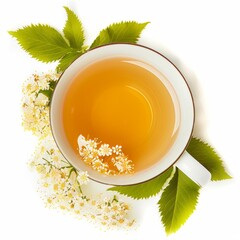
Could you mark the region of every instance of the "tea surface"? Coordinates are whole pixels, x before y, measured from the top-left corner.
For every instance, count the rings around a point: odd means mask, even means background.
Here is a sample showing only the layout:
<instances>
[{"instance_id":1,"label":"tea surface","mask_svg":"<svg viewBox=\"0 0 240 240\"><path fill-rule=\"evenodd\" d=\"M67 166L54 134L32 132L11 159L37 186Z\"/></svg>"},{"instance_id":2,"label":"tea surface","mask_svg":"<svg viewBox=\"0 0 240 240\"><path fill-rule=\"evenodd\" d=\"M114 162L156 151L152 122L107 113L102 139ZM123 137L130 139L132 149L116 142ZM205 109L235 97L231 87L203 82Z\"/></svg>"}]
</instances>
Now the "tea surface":
<instances>
[{"instance_id":1,"label":"tea surface","mask_svg":"<svg viewBox=\"0 0 240 240\"><path fill-rule=\"evenodd\" d=\"M121 145L124 152L133 162L135 167L135 171L140 171L152 165L162 158L174 142L177 130L174 102L170 93L172 89L167 89L166 85L152 72L151 66L133 59L121 58L111 58L94 63L82 70L76 75L65 96L62 116L64 129L67 138L74 151L78 152L78 146L77 139L80 134L88 138L92 139L96 138L104 143L108 143L110 146Z\"/></svg>"}]
</instances>

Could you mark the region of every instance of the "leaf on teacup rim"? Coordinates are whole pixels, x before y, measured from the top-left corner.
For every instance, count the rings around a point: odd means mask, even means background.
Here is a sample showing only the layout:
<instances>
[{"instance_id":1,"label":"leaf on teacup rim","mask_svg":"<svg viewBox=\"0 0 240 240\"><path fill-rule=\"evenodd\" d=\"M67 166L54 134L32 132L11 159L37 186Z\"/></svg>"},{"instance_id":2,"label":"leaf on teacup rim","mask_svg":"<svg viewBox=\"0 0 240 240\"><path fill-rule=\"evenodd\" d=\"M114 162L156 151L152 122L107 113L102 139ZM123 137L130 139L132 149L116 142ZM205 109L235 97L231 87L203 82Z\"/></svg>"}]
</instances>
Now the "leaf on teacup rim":
<instances>
[{"instance_id":1,"label":"leaf on teacup rim","mask_svg":"<svg viewBox=\"0 0 240 240\"><path fill-rule=\"evenodd\" d=\"M56 69L57 69L57 72L62 72L66 70L70 64L80 56L82 55L82 53L77 51L75 52L71 52L67 54L60 60L58 65Z\"/></svg>"},{"instance_id":2,"label":"leaf on teacup rim","mask_svg":"<svg viewBox=\"0 0 240 240\"><path fill-rule=\"evenodd\" d=\"M171 177L173 171L173 167L170 168L160 175L146 182L145 182L138 184L127 186L118 186L107 189L111 191L116 191L122 194L135 199L144 199L149 198L159 193L163 188L168 179Z\"/></svg>"},{"instance_id":3,"label":"leaf on teacup rim","mask_svg":"<svg viewBox=\"0 0 240 240\"><path fill-rule=\"evenodd\" d=\"M90 47L90 49L106 44L123 42L121 43L137 43L138 40L142 31L146 26L149 22L142 23L138 23L135 21L127 21L125 22L113 23L106 28L101 31Z\"/></svg>"},{"instance_id":4,"label":"leaf on teacup rim","mask_svg":"<svg viewBox=\"0 0 240 240\"><path fill-rule=\"evenodd\" d=\"M187 150L191 155L207 169L209 170L212 176L212 180L215 181L223 180L232 178L227 172L225 169L224 164L220 157L212 147L208 144L197 138L192 138L188 147Z\"/></svg>"},{"instance_id":5,"label":"leaf on teacup rim","mask_svg":"<svg viewBox=\"0 0 240 240\"><path fill-rule=\"evenodd\" d=\"M158 203L162 222L164 226L166 233L169 234L176 232L183 225L193 212L195 210L199 194L200 186L194 182L189 178L180 170L177 167L173 177L170 181L168 185L164 190Z\"/></svg>"}]
</instances>

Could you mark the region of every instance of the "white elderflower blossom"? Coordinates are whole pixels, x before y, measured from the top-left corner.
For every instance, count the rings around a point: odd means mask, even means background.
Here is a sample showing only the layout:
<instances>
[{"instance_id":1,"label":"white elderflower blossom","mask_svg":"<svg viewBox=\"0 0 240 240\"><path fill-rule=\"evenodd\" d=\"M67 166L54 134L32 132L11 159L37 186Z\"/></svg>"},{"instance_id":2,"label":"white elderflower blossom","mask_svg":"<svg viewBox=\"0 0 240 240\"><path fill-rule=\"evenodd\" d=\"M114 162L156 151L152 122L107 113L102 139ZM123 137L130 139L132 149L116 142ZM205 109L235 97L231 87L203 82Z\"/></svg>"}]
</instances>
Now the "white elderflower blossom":
<instances>
[{"instance_id":1,"label":"white elderflower blossom","mask_svg":"<svg viewBox=\"0 0 240 240\"><path fill-rule=\"evenodd\" d=\"M102 144L99 149L99 155L102 156L110 156L112 154L112 150L109 146L109 144Z\"/></svg>"},{"instance_id":2,"label":"white elderflower blossom","mask_svg":"<svg viewBox=\"0 0 240 240\"><path fill-rule=\"evenodd\" d=\"M49 73L40 75L34 74L28 79L27 79L23 85L23 90L22 88L23 93L22 104L22 120L23 120L22 124L25 130L31 131L35 135L41 138L47 137L50 133L49 110L49 99L44 93L44 91L48 91L49 94L53 92L53 88L51 86L57 82L60 75L54 72Z\"/></svg>"},{"instance_id":3,"label":"white elderflower blossom","mask_svg":"<svg viewBox=\"0 0 240 240\"><path fill-rule=\"evenodd\" d=\"M93 150L97 148L97 142L95 140L91 140L91 139L87 141L87 143L86 148L90 150Z\"/></svg>"},{"instance_id":4,"label":"white elderflower blossom","mask_svg":"<svg viewBox=\"0 0 240 240\"><path fill-rule=\"evenodd\" d=\"M117 155L122 154L122 146L117 145L113 147L112 146L113 153L115 153Z\"/></svg>"},{"instance_id":5,"label":"white elderflower blossom","mask_svg":"<svg viewBox=\"0 0 240 240\"><path fill-rule=\"evenodd\" d=\"M37 83L40 89L43 90L48 90L49 88L49 84L51 80L51 76L50 74L46 74L44 75L40 75L39 74Z\"/></svg>"},{"instance_id":6,"label":"white elderflower blossom","mask_svg":"<svg viewBox=\"0 0 240 240\"><path fill-rule=\"evenodd\" d=\"M111 159L114 165L119 171L120 172L128 172L130 173L134 171L132 170L134 170L132 161L127 158L126 156L122 155L118 156L115 157L117 158L113 158Z\"/></svg>"},{"instance_id":7,"label":"white elderflower blossom","mask_svg":"<svg viewBox=\"0 0 240 240\"><path fill-rule=\"evenodd\" d=\"M81 185L85 185L89 182L88 173L85 171L81 171L83 172L78 172L78 174L77 179L80 184Z\"/></svg>"}]
</instances>

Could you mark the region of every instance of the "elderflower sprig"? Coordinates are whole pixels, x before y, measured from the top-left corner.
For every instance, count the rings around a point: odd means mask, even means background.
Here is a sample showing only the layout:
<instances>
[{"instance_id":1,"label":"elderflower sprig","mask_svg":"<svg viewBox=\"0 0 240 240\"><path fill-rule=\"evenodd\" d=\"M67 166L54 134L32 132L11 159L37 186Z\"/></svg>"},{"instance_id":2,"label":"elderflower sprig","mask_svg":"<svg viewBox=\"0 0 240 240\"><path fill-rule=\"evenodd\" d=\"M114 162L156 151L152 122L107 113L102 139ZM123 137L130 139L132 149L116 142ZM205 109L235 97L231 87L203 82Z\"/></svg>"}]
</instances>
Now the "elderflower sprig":
<instances>
[{"instance_id":1,"label":"elderflower sprig","mask_svg":"<svg viewBox=\"0 0 240 240\"><path fill-rule=\"evenodd\" d=\"M124 154L122 150L122 146L117 145L112 147L105 143L101 144L97 139L86 139L83 135L79 135L78 139L78 143L79 153L83 161L90 166L95 170L103 174L108 175L133 174L134 170L134 165L132 161Z\"/></svg>"},{"instance_id":2,"label":"elderflower sprig","mask_svg":"<svg viewBox=\"0 0 240 240\"><path fill-rule=\"evenodd\" d=\"M51 135L40 141L35 151L33 159L30 162L30 167L36 171L39 175L39 191L43 197L47 207L65 210L74 214L79 217L86 217L90 221L96 222L108 228L114 226L131 226L135 221L129 218L129 205L124 202L119 200L115 195L107 198L101 194L97 196L87 196L82 189L83 186L87 186L89 180L87 172L77 170L67 161L65 159L57 147Z\"/></svg>"},{"instance_id":3,"label":"elderflower sprig","mask_svg":"<svg viewBox=\"0 0 240 240\"><path fill-rule=\"evenodd\" d=\"M22 124L25 130L30 131L35 135L42 139L50 134L51 134L50 128L49 113L49 104L52 92L58 80L60 75L55 72L51 72L44 74L34 74L24 82L22 90L23 94L22 103L22 120L23 118Z\"/></svg>"}]
</instances>

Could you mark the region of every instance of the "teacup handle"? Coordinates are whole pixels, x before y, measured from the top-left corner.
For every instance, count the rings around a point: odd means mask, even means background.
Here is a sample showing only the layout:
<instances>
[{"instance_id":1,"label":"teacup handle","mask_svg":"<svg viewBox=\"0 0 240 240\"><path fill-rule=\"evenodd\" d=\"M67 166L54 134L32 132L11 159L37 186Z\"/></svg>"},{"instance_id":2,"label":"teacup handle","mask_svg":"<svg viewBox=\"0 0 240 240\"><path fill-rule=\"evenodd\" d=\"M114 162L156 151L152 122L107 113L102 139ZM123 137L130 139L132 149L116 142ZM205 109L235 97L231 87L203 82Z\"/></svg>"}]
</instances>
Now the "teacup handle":
<instances>
[{"instance_id":1,"label":"teacup handle","mask_svg":"<svg viewBox=\"0 0 240 240\"><path fill-rule=\"evenodd\" d=\"M211 173L203 166L197 161L186 151L185 151L180 158L175 164L175 166L176 166L182 171L190 178L196 183L201 186L203 186L211 180Z\"/></svg>"}]
</instances>

